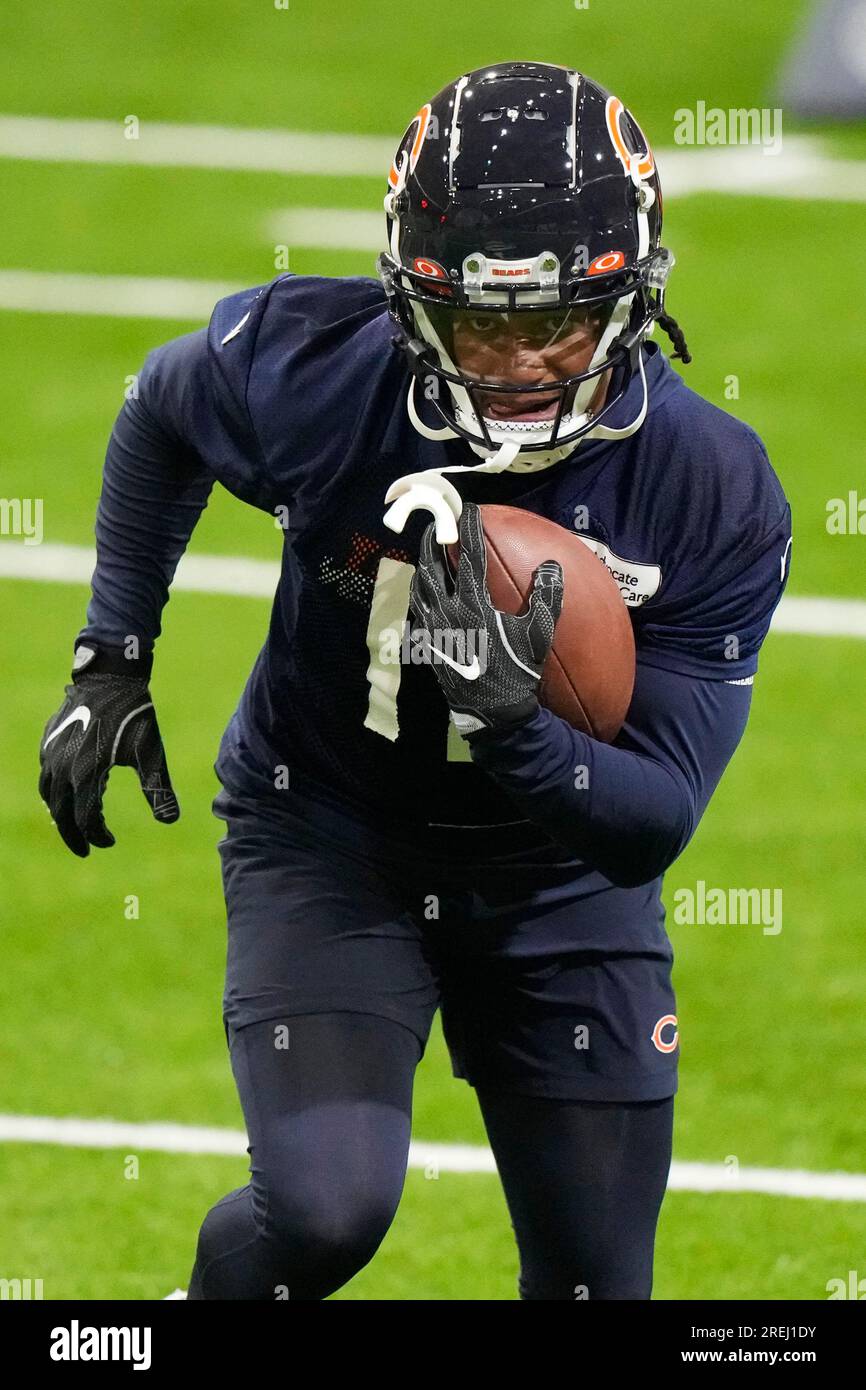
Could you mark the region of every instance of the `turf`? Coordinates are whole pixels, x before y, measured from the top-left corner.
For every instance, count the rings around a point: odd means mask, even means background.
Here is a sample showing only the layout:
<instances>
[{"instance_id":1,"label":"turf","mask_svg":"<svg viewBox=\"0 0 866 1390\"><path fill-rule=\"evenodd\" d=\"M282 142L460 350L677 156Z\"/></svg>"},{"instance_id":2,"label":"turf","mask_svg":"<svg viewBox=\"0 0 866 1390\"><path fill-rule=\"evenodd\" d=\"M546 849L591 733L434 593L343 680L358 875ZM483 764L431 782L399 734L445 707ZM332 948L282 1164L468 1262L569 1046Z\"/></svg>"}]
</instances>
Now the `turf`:
<instances>
[{"instance_id":1,"label":"turf","mask_svg":"<svg viewBox=\"0 0 866 1390\"><path fill-rule=\"evenodd\" d=\"M225 927L215 846L221 828L210 814L216 745L267 629L267 602L176 593L167 610L154 687L183 817L173 828L154 825L129 772L113 776L106 810L119 844L80 863L63 850L35 793L38 734L58 702L87 597L83 586L0 583L0 768L0 950L0 1111L239 1126L219 1016ZM866 1030L861 1001L865 749L858 724L866 673L866 645L856 641L771 635L764 650L748 733L692 844L669 875L666 896L698 883L782 889L784 928L672 926L683 1054L675 1149L679 1159L851 1171L866 1170L861 1118ZM2 18L4 112L114 119L168 120L399 134L420 101L462 69L513 53L579 65L624 94L659 148L672 142L675 109L700 99L727 107L771 102L778 65L803 6L690 4L655 0L624 33L606 5L540 0L524 10L444 1L413 14L411 43L405 39L405 8L363 0L323 7L296 0L285 10L221 0L207 6L162 0L79 10L52 0ZM665 237L679 256L669 300L695 352L685 380L760 431L793 504L796 536L790 593L863 597L862 537L827 534L826 502L862 484L862 434L856 408L866 365L866 289L846 251L859 243L861 216L855 204L700 195L667 201ZM380 208L380 181L4 161L4 228L0 268L185 277L254 285L273 274L272 212L289 206ZM138 1178L125 1178L121 1152L0 1145L0 1272L44 1279L46 1297L157 1298L187 1278L198 1223L210 1202L245 1180L242 1160L142 1154ZM198 324L4 312L0 340L1 495L43 498L47 541L89 543L105 440L126 383L153 345ZM862 1265L866 1205L743 1195L670 1193L660 1226L657 1297L823 1299L828 1281ZM505 1206L495 1177L444 1173L434 1182L412 1171L398 1218L375 1261L337 1297L349 1299L513 1299L517 1266ZM414 1132L426 1141L485 1142L472 1090L452 1079L438 1027L418 1075ZM277 558L279 537L270 521L216 491L193 541L194 551ZM371 274L372 254L290 247L290 268L300 273ZM864 128L829 126L822 134L840 155L863 157Z\"/></svg>"},{"instance_id":2,"label":"turf","mask_svg":"<svg viewBox=\"0 0 866 1390\"><path fill-rule=\"evenodd\" d=\"M304 0L251 7L242 0L218 0L204 13L195 0L134 0L122 9L100 0L88 9L88 24L62 0L48 0L37 9L7 14L1 34L9 60L4 77L6 110L41 114L88 115L121 120L131 112L145 119L378 132L405 125L423 100L461 71L517 57L578 66L616 90L626 91L641 120L660 129L655 141L666 144L676 108L703 99L722 106L764 105L772 98L779 58L791 42L792 24L806 7L803 0L786 7L783 19L772 0L720 7L705 0L689 5L686 26L680 0L656 0L614 17L601 3L579 8L569 0L540 0L521 9L486 0L469 7L448 0L413 11L409 27L405 7L392 0L338 0L326 7ZM50 35L54 58L50 65L43 60L46 35Z\"/></svg>"}]
</instances>

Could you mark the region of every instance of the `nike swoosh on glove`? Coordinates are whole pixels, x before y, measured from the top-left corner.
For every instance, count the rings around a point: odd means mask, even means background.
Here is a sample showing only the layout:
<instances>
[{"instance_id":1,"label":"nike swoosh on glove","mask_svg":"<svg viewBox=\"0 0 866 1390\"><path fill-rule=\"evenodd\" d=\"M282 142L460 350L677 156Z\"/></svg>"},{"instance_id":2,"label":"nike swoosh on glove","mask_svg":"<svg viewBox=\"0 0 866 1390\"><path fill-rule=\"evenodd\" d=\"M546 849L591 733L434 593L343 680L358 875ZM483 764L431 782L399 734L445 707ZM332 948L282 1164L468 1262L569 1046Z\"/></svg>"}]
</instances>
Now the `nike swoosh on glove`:
<instances>
[{"instance_id":1,"label":"nike swoosh on glove","mask_svg":"<svg viewBox=\"0 0 866 1390\"><path fill-rule=\"evenodd\" d=\"M77 670L66 690L66 701L47 723L41 745L39 791L67 847L79 857L88 857L91 846L106 848L116 843L103 818L103 797L110 769L117 765L135 767L145 796L157 821L176 822L181 812L171 783L160 732L148 685L149 661L147 674L122 674L117 668L123 656L96 652L85 670ZM83 650L78 648L77 663Z\"/></svg>"},{"instance_id":2,"label":"nike swoosh on glove","mask_svg":"<svg viewBox=\"0 0 866 1390\"><path fill-rule=\"evenodd\" d=\"M535 570L527 611L516 616L495 609L486 587L487 556L480 510L474 503L464 503L459 526L460 556L456 577L452 580L443 551L435 541L435 522L427 528L422 538L419 563L411 585L411 606L433 654L433 667L450 707L453 721L464 738L484 728L513 727L530 719L538 707L537 689L562 605L564 585L561 566L554 560L547 560ZM435 660L435 653L445 651L445 659Z\"/></svg>"}]
</instances>

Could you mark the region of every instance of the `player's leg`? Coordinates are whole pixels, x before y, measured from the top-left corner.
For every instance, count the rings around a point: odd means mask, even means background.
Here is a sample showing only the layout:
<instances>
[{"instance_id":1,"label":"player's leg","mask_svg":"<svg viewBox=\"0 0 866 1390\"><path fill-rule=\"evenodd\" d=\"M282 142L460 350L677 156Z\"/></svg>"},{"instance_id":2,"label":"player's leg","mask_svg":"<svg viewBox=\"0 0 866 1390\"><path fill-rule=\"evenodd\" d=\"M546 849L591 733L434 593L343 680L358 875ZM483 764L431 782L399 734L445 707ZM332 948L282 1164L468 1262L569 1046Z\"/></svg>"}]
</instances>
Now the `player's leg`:
<instances>
[{"instance_id":1,"label":"player's leg","mask_svg":"<svg viewBox=\"0 0 866 1390\"><path fill-rule=\"evenodd\" d=\"M224 1016L234 1072L250 1138L251 1183L218 1203L203 1222L190 1298L322 1299L337 1289L370 1259L390 1224L402 1189L409 1141L412 1082L438 1000L438 984L407 896L405 861L390 862L390 847L366 827L346 826L341 815L325 816L295 795L248 797L223 792L214 807L229 829L220 845L229 929Z\"/></svg>"},{"instance_id":2,"label":"player's leg","mask_svg":"<svg viewBox=\"0 0 866 1390\"><path fill-rule=\"evenodd\" d=\"M653 896L636 909L587 877L579 865L545 863L541 853L537 865L477 866L466 931L454 931L450 968L443 980L443 1023L455 1073L471 1082L479 1094L511 1209L521 1255L524 1297L572 1299L584 1285L589 1298L648 1298L651 1287L654 1232L668 1172L678 1049L670 950Z\"/></svg>"},{"instance_id":3,"label":"player's leg","mask_svg":"<svg viewBox=\"0 0 866 1390\"><path fill-rule=\"evenodd\" d=\"M479 1099L508 1204L520 1255L520 1294L523 1299L590 1300L647 1299L651 1294L655 1232L670 1165L673 1098L631 1103L560 1100L480 1089Z\"/></svg>"},{"instance_id":4,"label":"player's leg","mask_svg":"<svg viewBox=\"0 0 866 1390\"><path fill-rule=\"evenodd\" d=\"M203 1221L189 1294L190 1299L319 1300L343 1285L372 1258L396 1212L405 1177L411 1122L412 1081L422 1048L412 1031L390 1020L362 1014L336 1013L304 1015L254 1024L230 1032L232 1064L249 1134L252 1181L217 1204Z\"/></svg>"}]
</instances>

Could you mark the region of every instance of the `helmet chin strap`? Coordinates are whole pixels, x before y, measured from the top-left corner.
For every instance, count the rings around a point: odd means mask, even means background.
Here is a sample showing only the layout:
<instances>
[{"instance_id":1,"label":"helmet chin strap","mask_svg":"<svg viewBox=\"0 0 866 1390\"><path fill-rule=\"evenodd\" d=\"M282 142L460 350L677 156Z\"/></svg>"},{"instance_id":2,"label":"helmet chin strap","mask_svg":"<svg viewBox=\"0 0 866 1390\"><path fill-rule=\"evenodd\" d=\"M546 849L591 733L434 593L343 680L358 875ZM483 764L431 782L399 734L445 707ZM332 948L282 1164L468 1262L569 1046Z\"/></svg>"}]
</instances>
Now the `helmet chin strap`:
<instances>
[{"instance_id":1,"label":"helmet chin strap","mask_svg":"<svg viewBox=\"0 0 866 1390\"><path fill-rule=\"evenodd\" d=\"M418 414L414 399L414 395L417 378L413 375L410 379L407 401L407 410L411 421L417 432L427 439L435 441L460 438L459 434L449 426L435 429L425 424Z\"/></svg>"},{"instance_id":2,"label":"helmet chin strap","mask_svg":"<svg viewBox=\"0 0 866 1390\"><path fill-rule=\"evenodd\" d=\"M519 450L517 442L505 442L493 457L478 465L449 465L406 475L391 483L384 500L391 504L383 519L386 526L400 534L412 512L420 508L428 509L434 517L436 540L443 545L458 541L458 522L462 512L462 499L458 491L444 474L470 472L498 473L510 467Z\"/></svg>"},{"instance_id":3,"label":"helmet chin strap","mask_svg":"<svg viewBox=\"0 0 866 1390\"><path fill-rule=\"evenodd\" d=\"M640 407L636 416L628 425L617 428L599 424L586 433L582 438L589 439L617 440L625 438L635 433L642 425L646 417L648 406L648 393L643 356L642 351L638 355L638 362L642 388L642 398Z\"/></svg>"},{"instance_id":4,"label":"helmet chin strap","mask_svg":"<svg viewBox=\"0 0 866 1390\"><path fill-rule=\"evenodd\" d=\"M436 540L443 545L458 541L458 523L462 510L462 498L445 473L499 473L517 466L527 470L546 468L575 452L584 439L620 440L634 434L642 425L648 409L648 394L642 353L638 355L642 388L642 401L638 413L628 425L619 428L597 425L575 442L547 452L529 455L524 463L517 462L522 449L521 438L515 434L501 441L495 451L485 450L474 444L469 447L486 461L475 465L448 465L405 475L391 483L384 500L390 505L383 518L385 524L398 534L402 532L411 513L420 507L429 510L434 517ZM409 383L407 409L413 425L424 437L436 441L462 437L449 427L433 430L420 419L414 401L415 377Z\"/></svg>"}]
</instances>

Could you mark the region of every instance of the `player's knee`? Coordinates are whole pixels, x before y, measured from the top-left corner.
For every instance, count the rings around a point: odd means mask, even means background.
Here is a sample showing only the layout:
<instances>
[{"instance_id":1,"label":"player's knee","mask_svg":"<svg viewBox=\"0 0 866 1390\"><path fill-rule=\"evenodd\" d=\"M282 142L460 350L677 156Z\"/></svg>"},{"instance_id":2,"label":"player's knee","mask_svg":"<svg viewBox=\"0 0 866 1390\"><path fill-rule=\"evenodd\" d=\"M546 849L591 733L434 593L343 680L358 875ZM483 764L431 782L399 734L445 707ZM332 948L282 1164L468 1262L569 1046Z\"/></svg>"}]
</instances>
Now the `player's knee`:
<instances>
[{"instance_id":1,"label":"player's knee","mask_svg":"<svg viewBox=\"0 0 866 1390\"><path fill-rule=\"evenodd\" d=\"M277 1245L285 1259L287 1268L305 1270L305 1276L335 1288L367 1264L377 1250L391 1223L396 1209L396 1200L392 1194L365 1183L349 1183L319 1178L317 1182L280 1183L270 1190L264 1228L270 1242Z\"/></svg>"}]
</instances>

